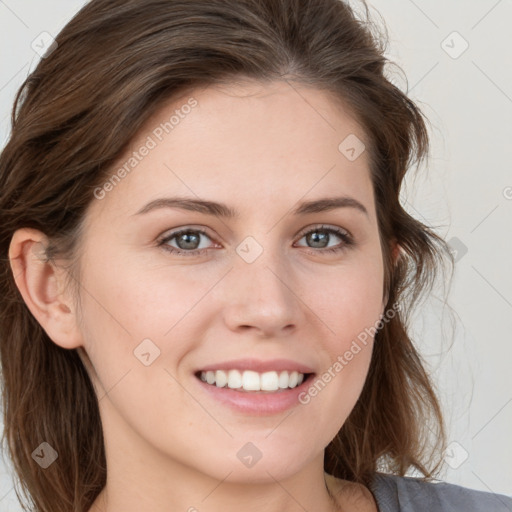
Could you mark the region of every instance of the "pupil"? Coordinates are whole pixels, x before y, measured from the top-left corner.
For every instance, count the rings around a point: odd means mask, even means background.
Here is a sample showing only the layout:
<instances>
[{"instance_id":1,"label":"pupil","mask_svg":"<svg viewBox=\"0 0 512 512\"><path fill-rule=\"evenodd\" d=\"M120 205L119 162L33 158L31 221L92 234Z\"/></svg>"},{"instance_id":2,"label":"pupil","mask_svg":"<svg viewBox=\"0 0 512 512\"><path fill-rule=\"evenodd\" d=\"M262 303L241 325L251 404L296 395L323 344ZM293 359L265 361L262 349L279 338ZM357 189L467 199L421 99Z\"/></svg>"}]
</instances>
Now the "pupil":
<instances>
[{"instance_id":1,"label":"pupil","mask_svg":"<svg viewBox=\"0 0 512 512\"><path fill-rule=\"evenodd\" d=\"M193 249L198 248L194 246L197 245L199 241L199 236L190 232L182 234L179 238L178 236L178 244L181 249ZM184 244L181 243L182 240L186 240Z\"/></svg>"},{"instance_id":2,"label":"pupil","mask_svg":"<svg viewBox=\"0 0 512 512\"><path fill-rule=\"evenodd\" d=\"M325 247L327 243L328 235L327 233L318 231L309 235L309 241L311 241L314 243L316 243L320 241L320 247ZM320 233L320 236L318 236L318 233ZM323 245L322 243L322 239L324 243Z\"/></svg>"}]
</instances>

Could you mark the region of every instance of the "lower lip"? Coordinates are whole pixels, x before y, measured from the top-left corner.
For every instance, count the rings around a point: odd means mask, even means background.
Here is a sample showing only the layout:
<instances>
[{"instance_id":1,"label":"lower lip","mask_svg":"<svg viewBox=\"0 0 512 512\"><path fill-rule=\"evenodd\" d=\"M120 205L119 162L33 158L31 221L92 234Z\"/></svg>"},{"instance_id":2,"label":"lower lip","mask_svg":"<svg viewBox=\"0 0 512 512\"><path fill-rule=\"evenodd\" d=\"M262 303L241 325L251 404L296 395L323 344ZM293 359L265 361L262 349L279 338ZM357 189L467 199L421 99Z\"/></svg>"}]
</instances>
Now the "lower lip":
<instances>
[{"instance_id":1,"label":"lower lip","mask_svg":"<svg viewBox=\"0 0 512 512\"><path fill-rule=\"evenodd\" d=\"M299 386L280 391L272 392L242 392L234 390L230 388L222 388L212 385L206 383L196 377L194 377L205 391L213 398L233 409L240 412L262 416L276 414L287 410L299 404L299 395L307 390L314 375L310 374Z\"/></svg>"}]
</instances>

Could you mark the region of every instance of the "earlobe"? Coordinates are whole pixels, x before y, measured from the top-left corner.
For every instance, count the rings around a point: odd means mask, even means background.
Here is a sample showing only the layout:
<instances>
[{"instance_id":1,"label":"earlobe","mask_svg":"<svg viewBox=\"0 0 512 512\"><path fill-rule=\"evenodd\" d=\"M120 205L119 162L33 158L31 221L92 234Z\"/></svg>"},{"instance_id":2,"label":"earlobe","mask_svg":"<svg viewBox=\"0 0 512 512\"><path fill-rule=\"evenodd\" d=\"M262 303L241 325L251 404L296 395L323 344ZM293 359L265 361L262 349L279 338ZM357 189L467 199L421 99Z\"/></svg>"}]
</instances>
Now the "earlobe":
<instances>
[{"instance_id":1,"label":"earlobe","mask_svg":"<svg viewBox=\"0 0 512 512\"><path fill-rule=\"evenodd\" d=\"M396 265L403 251L402 247L400 245L396 240L394 240L392 246L392 255L393 265Z\"/></svg>"},{"instance_id":2,"label":"earlobe","mask_svg":"<svg viewBox=\"0 0 512 512\"><path fill-rule=\"evenodd\" d=\"M48 335L55 343L63 348L69 349L76 348L82 344L81 336L78 330L73 304L65 292L65 270L55 265L55 263L47 260L45 250L48 243L47 237L40 231L28 228L22 228L15 232L10 243L9 258L14 279L27 307Z\"/></svg>"}]
</instances>

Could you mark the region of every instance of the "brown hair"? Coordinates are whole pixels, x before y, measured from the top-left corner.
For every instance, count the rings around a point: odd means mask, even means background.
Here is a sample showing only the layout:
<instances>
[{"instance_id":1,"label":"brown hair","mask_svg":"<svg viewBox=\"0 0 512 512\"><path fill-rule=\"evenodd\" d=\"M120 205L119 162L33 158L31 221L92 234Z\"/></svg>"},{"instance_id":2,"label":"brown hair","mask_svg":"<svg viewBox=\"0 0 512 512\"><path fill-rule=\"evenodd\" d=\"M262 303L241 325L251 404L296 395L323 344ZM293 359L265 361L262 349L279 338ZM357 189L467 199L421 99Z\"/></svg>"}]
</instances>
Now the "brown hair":
<instances>
[{"instance_id":1,"label":"brown hair","mask_svg":"<svg viewBox=\"0 0 512 512\"><path fill-rule=\"evenodd\" d=\"M365 387L351 414L325 452L325 471L337 477L366 484L378 468L402 475L414 467L429 479L441 464L437 451L445 448L445 430L441 410L424 365L406 330L410 310L450 258L446 243L427 226L410 216L400 204L399 193L406 169L428 157L428 133L422 112L385 74L387 40L370 19L365 3L365 20L340 0L92 0L69 22L56 39L58 47L38 64L19 90L13 110L11 136L0 157L0 347L3 383L4 440L25 495L35 511L87 511L106 483L106 461L97 397L77 350L65 350L53 343L26 307L14 281L7 254L13 233L22 226L38 229L49 237L48 262L57 256L70 260L69 276L77 276L80 227L95 190L112 173L108 171L149 116L171 98L193 88L248 78L260 81L286 80L330 91L352 110L368 138L371 169L385 268L384 288L388 298L387 309L399 302L402 308L378 330ZM30 455L44 440L58 451L58 460L44 471ZM389 243L395 239L403 250L394 266Z\"/></svg>"}]
</instances>

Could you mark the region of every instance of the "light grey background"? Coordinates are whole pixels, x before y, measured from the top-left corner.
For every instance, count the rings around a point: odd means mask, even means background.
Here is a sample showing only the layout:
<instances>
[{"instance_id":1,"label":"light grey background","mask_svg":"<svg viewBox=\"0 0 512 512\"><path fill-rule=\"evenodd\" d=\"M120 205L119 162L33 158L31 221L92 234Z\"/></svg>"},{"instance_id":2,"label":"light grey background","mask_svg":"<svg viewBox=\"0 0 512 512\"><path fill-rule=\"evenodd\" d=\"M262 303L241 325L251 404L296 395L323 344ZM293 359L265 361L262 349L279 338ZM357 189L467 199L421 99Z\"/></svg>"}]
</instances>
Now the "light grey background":
<instances>
[{"instance_id":1,"label":"light grey background","mask_svg":"<svg viewBox=\"0 0 512 512\"><path fill-rule=\"evenodd\" d=\"M512 2L508 0L369 0L369 4L381 13L389 28L390 44L388 55L400 65L407 76L410 96L420 105L432 124L432 156L427 169L404 188L404 201L413 215L433 226L458 250L456 270L449 298L455 320L452 329L448 310L443 307L441 290L420 310L414 323L415 339L431 368L439 390L448 422L451 445L445 456L444 477L446 481L477 489L512 495L512 338L512 244L511 240L512 200L512 58ZM85 2L76 0L0 0L0 148L8 137L10 111L15 92L40 58L31 46L44 31L55 35ZM0 509L19 511L7 462L0 466ZM404 88L403 81L389 68L394 80Z\"/></svg>"}]
</instances>

